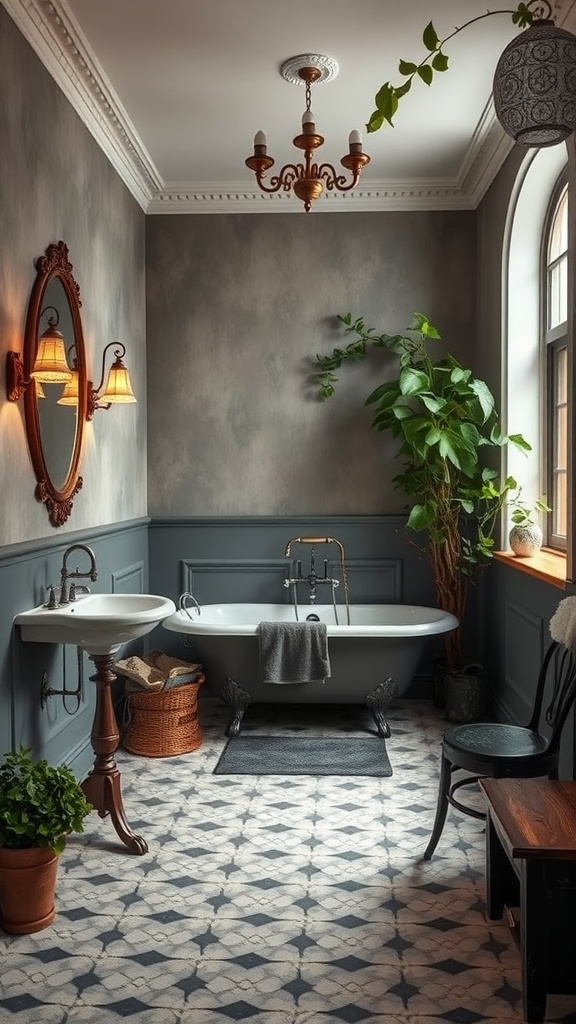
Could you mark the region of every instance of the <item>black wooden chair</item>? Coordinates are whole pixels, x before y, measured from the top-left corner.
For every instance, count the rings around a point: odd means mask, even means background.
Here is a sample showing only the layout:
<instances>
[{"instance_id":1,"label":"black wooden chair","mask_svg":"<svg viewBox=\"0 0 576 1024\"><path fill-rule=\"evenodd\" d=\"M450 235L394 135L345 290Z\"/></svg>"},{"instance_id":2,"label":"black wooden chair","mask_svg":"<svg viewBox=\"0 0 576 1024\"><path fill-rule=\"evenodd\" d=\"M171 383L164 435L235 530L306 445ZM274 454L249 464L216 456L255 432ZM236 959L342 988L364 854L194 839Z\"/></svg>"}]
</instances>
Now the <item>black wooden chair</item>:
<instances>
[{"instance_id":1,"label":"black wooden chair","mask_svg":"<svg viewBox=\"0 0 576 1024\"><path fill-rule=\"evenodd\" d=\"M464 813L480 819L486 818L484 812L460 802L454 795L460 788L477 782L478 778L535 778L539 777L558 778L558 769L561 734L569 712L576 698L576 658L565 646L554 641L547 650L539 673L532 716L526 728L504 723L478 723L456 726L446 731L442 741L440 780L436 815L430 840L423 856L424 861L431 858L441 836L450 805ZM456 773L466 772L464 778Z\"/></svg>"}]
</instances>

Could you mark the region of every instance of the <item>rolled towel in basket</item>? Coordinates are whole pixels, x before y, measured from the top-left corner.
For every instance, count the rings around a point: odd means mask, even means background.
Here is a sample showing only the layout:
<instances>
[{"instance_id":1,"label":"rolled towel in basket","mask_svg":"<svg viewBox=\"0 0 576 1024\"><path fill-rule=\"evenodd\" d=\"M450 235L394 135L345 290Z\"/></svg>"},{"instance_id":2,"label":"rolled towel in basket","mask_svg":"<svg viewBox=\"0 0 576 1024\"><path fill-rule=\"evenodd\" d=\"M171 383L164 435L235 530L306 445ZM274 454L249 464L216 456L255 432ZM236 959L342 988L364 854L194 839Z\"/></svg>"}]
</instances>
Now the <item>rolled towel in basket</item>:
<instances>
[{"instance_id":1,"label":"rolled towel in basket","mask_svg":"<svg viewBox=\"0 0 576 1024\"><path fill-rule=\"evenodd\" d=\"M163 674L166 689L190 683L196 682L202 674L203 665L199 663L188 663L167 655L162 652L157 650L152 650L148 655L146 659L148 663L152 665Z\"/></svg>"},{"instance_id":2,"label":"rolled towel in basket","mask_svg":"<svg viewBox=\"0 0 576 1024\"><path fill-rule=\"evenodd\" d=\"M331 673L328 651L327 628L323 622L261 622L258 627L258 632L261 676L264 683L324 682Z\"/></svg>"},{"instance_id":3,"label":"rolled towel in basket","mask_svg":"<svg viewBox=\"0 0 576 1024\"><path fill-rule=\"evenodd\" d=\"M152 690L159 690L163 688L165 683L165 677L162 672L142 659L136 656L129 657L129 658L116 662L114 666L115 671L143 689Z\"/></svg>"}]
</instances>

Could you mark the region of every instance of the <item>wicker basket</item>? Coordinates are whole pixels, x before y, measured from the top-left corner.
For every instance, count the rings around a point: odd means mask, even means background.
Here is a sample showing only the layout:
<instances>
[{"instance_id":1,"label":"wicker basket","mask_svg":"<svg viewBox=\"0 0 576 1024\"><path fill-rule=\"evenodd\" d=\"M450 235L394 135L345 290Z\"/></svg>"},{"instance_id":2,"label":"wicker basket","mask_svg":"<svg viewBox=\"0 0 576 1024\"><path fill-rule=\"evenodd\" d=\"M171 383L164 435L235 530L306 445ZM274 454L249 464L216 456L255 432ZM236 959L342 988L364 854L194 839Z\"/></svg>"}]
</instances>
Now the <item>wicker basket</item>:
<instances>
[{"instance_id":1,"label":"wicker basket","mask_svg":"<svg viewBox=\"0 0 576 1024\"><path fill-rule=\"evenodd\" d=\"M123 742L124 749L132 753L149 757L167 757L191 752L201 745L202 739L198 717L198 691L205 679L204 675L198 675L195 682L173 687L167 690L136 692L130 694L127 699L128 703L129 720Z\"/></svg>"}]
</instances>

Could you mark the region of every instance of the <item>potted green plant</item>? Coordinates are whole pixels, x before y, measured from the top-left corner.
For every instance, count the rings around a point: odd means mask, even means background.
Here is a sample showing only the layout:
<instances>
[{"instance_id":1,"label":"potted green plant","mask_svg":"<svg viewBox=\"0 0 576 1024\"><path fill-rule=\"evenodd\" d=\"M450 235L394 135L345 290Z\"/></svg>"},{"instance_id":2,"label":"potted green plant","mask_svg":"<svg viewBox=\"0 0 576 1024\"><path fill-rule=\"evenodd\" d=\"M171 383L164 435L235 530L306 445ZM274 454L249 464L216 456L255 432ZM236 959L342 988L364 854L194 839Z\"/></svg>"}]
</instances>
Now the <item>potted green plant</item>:
<instances>
[{"instance_id":1,"label":"potted green plant","mask_svg":"<svg viewBox=\"0 0 576 1024\"><path fill-rule=\"evenodd\" d=\"M543 513L548 513L552 510L547 504L544 497L537 500L532 508L522 502L521 489L518 494L510 503L512 509L511 516L512 526L509 533L509 540L510 546L515 555L519 557L530 557L538 552L542 546L543 536L542 530L537 520L537 516Z\"/></svg>"},{"instance_id":2,"label":"potted green plant","mask_svg":"<svg viewBox=\"0 0 576 1024\"><path fill-rule=\"evenodd\" d=\"M92 808L85 798L82 788L67 765L52 766L45 760L32 760L29 749L21 746L18 752L5 754L0 769L0 925L7 933L26 934L37 931L49 925L55 917L54 894L59 856L64 848L67 834L83 831L83 820Z\"/></svg>"},{"instance_id":3,"label":"potted green plant","mask_svg":"<svg viewBox=\"0 0 576 1024\"><path fill-rule=\"evenodd\" d=\"M509 443L526 452L531 447L521 435L502 435L493 397L487 385L448 353L433 359L428 349L440 341L440 333L423 314L416 314L404 335L377 334L361 317L355 319L348 313L338 318L354 340L328 355L317 355L319 396L323 401L333 396L338 378L333 372L347 362L363 361L369 344L394 353L398 358L398 372L373 390L364 403L374 409L373 430L390 432L399 442L398 456L403 464L393 483L408 497L408 527L426 536L425 549L431 561L439 606L464 621L470 583L492 558L495 534L503 507L519 489L513 477L501 480L497 471L489 465L488 456ZM460 628L445 635L446 666L449 672L463 672L465 665Z\"/></svg>"}]
</instances>

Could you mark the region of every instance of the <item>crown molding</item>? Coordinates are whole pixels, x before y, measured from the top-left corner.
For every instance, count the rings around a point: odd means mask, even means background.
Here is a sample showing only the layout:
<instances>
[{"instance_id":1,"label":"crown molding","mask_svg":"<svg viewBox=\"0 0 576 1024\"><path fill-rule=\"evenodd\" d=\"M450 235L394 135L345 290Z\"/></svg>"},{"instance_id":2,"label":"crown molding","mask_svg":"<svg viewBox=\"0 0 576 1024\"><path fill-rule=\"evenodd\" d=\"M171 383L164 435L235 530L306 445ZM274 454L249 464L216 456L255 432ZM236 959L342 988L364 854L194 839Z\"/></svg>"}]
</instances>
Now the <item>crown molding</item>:
<instances>
[{"instance_id":1,"label":"crown molding","mask_svg":"<svg viewBox=\"0 0 576 1024\"><path fill-rule=\"evenodd\" d=\"M64 0L0 0L7 11L74 108L133 196L147 214L252 213L297 213L303 208L290 194L280 193L269 195L261 192L255 183L237 182L164 182L149 155L83 33ZM479 122L457 178L453 180L382 180L362 183L351 193L326 193L313 208L318 212L354 212L475 209L483 197L514 145L496 120L493 103L490 99ZM576 30L576 6L573 0L553 0L557 24L571 31Z\"/></svg>"},{"instance_id":2,"label":"crown molding","mask_svg":"<svg viewBox=\"0 0 576 1024\"><path fill-rule=\"evenodd\" d=\"M476 209L515 144L513 140L504 130L496 118L493 100L490 96L476 128L458 176L458 185L469 199L471 207Z\"/></svg>"},{"instance_id":3,"label":"crown molding","mask_svg":"<svg viewBox=\"0 0 576 1024\"><path fill-rule=\"evenodd\" d=\"M268 195L260 191L256 185L230 182L218 184L211 183L170 183L150 201L147 214L256 213L301 213L304 206L289 193L280 192ZM470 201L457 183L448 181L427 183L420 181L375 181L365 184L360 183L353 191L345 194L325 193L312 208L317 213L343 212L369 212L391 210L405 211L412 210L457 209L471 208Z\"/></svg>"},{"instance_id":4,"label":"crown molding","mask_svg":"<svg viewBox=\"0 0 576 1024\"><path fill-rule=\"evenodd\" d=\"M60 0L1 0L4 7L76 111L131 193L145 211L152 196L162 187L162 180L120 101L66 4Z\"/></svg>"}]
</instances>

